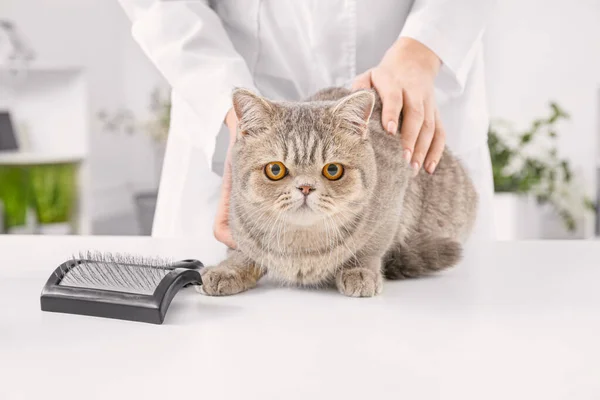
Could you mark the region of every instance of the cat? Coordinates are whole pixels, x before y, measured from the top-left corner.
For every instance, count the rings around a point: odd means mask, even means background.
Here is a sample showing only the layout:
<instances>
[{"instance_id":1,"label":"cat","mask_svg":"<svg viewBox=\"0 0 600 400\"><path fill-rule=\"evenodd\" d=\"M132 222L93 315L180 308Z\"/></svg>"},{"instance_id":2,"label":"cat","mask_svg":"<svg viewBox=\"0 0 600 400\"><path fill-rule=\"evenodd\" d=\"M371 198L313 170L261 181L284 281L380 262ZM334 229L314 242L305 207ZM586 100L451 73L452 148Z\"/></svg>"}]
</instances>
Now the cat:
<instances>
[{"instance_id":1,"label":"cat","mask_svg":"<svg viewBox=\"0 0 600 400\"><path fill-rule=\"evenodd\" d=\"M314 287L333 285L345 296L369 297L381 294L384 280L420 277L455 265L462 259L462 245L473 229L479 197L463 165L448 150L444 152L433 175L421 170L416 176L403 156L399 130L394 136L384 131L381 122L381 101L374 90L351 91L341 88L327 88L301 102L275 102L238 87L233 93L233 106L239 121L237 141L232 149L232 188L230 210L230 225L236 246L219 265L202 270L203 290L206 295L231 295L253 288L265 274L283 284Z\"/></svg>"}]
</instances>

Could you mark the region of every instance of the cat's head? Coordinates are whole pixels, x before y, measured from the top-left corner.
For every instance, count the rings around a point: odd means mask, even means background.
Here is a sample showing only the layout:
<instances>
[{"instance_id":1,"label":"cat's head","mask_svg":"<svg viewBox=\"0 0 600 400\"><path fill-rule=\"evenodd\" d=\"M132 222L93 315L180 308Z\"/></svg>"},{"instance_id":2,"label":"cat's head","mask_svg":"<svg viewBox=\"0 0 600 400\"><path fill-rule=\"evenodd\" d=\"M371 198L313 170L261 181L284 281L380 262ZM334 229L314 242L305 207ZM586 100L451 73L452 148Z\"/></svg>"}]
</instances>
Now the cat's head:
<instances>
[{"instance_id":1,"label":"cat's head","mask_svg":"<svg viewBox=\"0 0 600 400\"><path fill-rule=\"evenodd\" d=\"M256 95L246 89L235 89L233 96L233 104L239 123L237 140L233 155L233 175L236 204L244 214L253 213L252 217L257 219L278 216L285 219L287 223L308 226L327 219L340 223L335 217L350 219L360 213L369 201L376 179L376 168L373 150L369 142L368 122L374 107L375 97L373 92L367 90L355 92L335 101L275 102Z\"/></svg>"}]
</instances>

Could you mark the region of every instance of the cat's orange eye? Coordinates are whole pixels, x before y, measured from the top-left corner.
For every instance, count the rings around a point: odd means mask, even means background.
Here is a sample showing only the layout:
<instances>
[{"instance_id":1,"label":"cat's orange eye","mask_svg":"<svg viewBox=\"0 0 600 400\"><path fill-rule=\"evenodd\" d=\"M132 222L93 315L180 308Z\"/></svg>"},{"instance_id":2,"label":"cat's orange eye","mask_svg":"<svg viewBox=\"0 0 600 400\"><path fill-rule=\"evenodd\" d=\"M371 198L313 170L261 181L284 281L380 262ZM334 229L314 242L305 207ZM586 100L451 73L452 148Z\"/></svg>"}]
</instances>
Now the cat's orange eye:
<instances>
[{"instance_id":1,"label":"cat's orange eye","mask_svg":"<svg viewBox=\"0 0 600 400\"><path fill-rule=\"evenodd\" d=\"M271 162L265 166L265 173L267 177L271 180L275 181L283 179L287 175L288 171L284 164L280 162Z\"/></svg>"},{"instance_id":2,"label":"cat's orange eye","mask_svg":"<svg viewBox=\"0 0 600 400\"><path fill-rule=\"evenodd\" d=\"M330 180L336 180L340 179L343 175L344 171L344 167L341 164L337 163L329 163L324 166L322 172L325 177Z\"/></svg>"}]
</instances>

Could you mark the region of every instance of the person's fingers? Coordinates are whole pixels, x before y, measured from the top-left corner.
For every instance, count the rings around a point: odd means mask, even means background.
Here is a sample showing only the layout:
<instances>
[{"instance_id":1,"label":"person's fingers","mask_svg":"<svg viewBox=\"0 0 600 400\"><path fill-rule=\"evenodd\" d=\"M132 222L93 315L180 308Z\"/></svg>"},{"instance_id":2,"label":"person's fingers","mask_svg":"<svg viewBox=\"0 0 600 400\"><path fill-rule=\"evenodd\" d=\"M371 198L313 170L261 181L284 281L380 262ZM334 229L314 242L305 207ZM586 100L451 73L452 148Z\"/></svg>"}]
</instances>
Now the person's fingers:
<instances>
[{"instance_id":1,"label":"person's fingers","mask_svg":"<svg viewBox=\"0 0 600 400\"><path fill-rule=\"evenodd\" d=\"M230 229L226 229L223 233L222 240L222 242L230 248L232 249L236 249L236 245L233 239Z\"/></svg>"},{"instance_id":2,"label":"person's fingers","mask_svg":"<svg viewBox=\"0 0 600 400\"><path fill-rule=\"evenodd\" d=\"M213 234L216 239L234 250L236 245L233 239L229 225L229 199L230 191L229 186L227 183L227 178L224 176L224 181L214 222L213 229Z\"/></svg>"},{"instance_id":3,"label":"person's fingers","mask_svg":"<svg viewBox=\"0 0 600 400\"><path fill-rule=\"evenodd\" d=\"M230 197L232 181L231 166L231 145L227 152L220 196L216 215L213 227L213 233L216 239L234 250L236 245L233 239L229 225L229 215Z\"/></svg>"},{"instance_id":4,"label":"person's fingers","mask_svg":"<svg viewBox=\"0 0 600 400\"><path fill-rule=\"evenodd\" d=\"M352 86L352 90L368 89L372 88L371 74L371 70L369 70L357 76L353 82Z\"/></svg>"},{"instance_id":5,"label":"person's fingers","mask_svg":"<svg viewBox=\"0 0 600 400\"><path fill-rule=\"evenodd\" d=\"M411 162L411 166L416 174L423 165L425 158L428 154L433 139L435 126L435 110L430 102L424 102L424 116L420 131L419 132L415 146Z\"/></svg>"},{"instance_id":6,"label":"person's fingers","mask_svg":"<svg viewBox=\"0 0 600 400\"><path fill-rule=\"evenodd\" d=\"M407 162L411 162L413 155L416 141L422 126L424 118L424 106L422 101L412 99L405 95L404 100L404 107L402 111L403 116L401 132L401 141L403 149L403 156Z\"/></svg>"},{"instance_id":7,"label":"person's fingers","mask_svg":"<svg viewBox=\"0 0 600 400\"><path fill-rule=\"evenodd\" d=\"M213 235L219 242L223 243L234 250L236 246L231 233L228 222L228 212L227 210L228 206L221 201L218 207L217 215L216 216L213 227Z\"/></svg>"},{"instance_id":8,"label":"person's fingers","mask_svg":"<svg viewBox=\"0 0 600 400\"><path fill-rule=\"evenodd\" d=\"M403 106L403 97L400 89L381 93L382 107L382 125L388 133L394 135L397 133L400 114Z\"/></svg>"},{"instance_id":9,"label":"person's fingers","mask_svg":"<svg viewBox=\"0 0 600 400\"><path fill-rule=\"evenodd\" d=\"M439 113L436 109L435 116L435 129L432 142L424 164L425 168L428 173L433 174L443 154L444 148L445 148L446 136L445 130L440 120Z\"/></svg>"},{"instance_id":10,"label":"person's fingers","mask_svg":"<svg viewBox=\"0 0 600 400\"><path fill-rule=\"evenodd\" d=\"M228 246L229 248L234 249L237 247L233 239L230 229L225 225L221 224L217 224L214 228L214 235L217 240L222 243Z\"/></svg>"}]
</instances>

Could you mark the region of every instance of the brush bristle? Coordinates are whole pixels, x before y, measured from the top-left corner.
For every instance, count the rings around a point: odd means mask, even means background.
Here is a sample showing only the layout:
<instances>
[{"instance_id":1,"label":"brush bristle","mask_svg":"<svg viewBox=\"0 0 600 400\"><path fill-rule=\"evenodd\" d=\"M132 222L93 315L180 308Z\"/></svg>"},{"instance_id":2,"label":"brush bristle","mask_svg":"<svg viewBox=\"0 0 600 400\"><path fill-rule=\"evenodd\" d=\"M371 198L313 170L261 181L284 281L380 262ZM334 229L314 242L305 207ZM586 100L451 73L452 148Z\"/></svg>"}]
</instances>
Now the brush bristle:
<instances>
[{"instance_id":1,"label":"brush bristle","mask_svg":"<svg viewBox=\"0 0 600 400\"><path fill-rule=\"evenodd\" d=\"M164 277L173 269L171 260L158 257L147 257L124 253L109 253L88 251L73 257L67 264L67 268L63 271L59 285L107 290L140 294L152 294Z\"/></svg>"}]
</instances>

